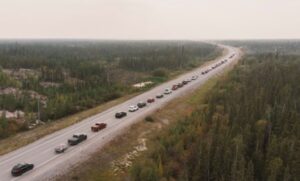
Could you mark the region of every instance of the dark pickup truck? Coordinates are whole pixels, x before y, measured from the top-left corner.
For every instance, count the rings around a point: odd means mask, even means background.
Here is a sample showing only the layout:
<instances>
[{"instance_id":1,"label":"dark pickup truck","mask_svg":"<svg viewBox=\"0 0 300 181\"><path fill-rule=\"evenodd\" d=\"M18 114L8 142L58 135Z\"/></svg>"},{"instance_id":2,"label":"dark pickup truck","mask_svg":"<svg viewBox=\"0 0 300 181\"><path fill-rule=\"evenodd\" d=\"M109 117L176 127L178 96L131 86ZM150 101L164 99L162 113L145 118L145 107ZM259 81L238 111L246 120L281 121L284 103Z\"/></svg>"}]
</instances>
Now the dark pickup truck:
<instances>
[{"instance_id":1,"label":"dark pickup truck","mask_svg":"<svg viewBox=\"0 0 300 181\"><path fill-rule=\"evenodd\" d=\"M85 134L74 134L72 138L68 140L68 144L71 146L77 145L78 144L87 139L87 135Z\"/></svg>"}]
</instances>

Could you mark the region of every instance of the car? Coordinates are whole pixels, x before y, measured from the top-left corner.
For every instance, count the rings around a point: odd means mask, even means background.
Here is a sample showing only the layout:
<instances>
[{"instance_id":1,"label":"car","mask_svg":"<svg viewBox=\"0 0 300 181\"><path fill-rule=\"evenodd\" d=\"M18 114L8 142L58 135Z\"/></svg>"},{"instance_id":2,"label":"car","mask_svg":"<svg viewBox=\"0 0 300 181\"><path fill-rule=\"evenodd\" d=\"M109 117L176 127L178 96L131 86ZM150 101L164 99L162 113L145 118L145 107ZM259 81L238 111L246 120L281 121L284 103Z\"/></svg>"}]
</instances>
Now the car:
<instances>
[{"instance_id":1,"label":"car","mask_svg":"<svg viewBox=\"0 0 300 181\"><path fill-rule=\"evenodd\" d=\"M183 83L179 83L178 82L177 87L180 88L184 86Z\"/></svg>"},{"instance_id":2,"label":"car","mask_svg":"<svg viewBox=\"0 0 300 181\"><path fill-rule=\"evenodd\" d=\"M173 85L172 88L173 92L174 91L178 89L178 85Z\"/></svg>"},{"instance_id":3,"label":"car","mask_svg":"<svg viewBox=\"0 0 300 181\"><path fill-rule=\"evenodd\" d=\"M138 106L134 105L130 106L129 107L129 112L134 112L138 110L140 108Z\"/></svg>"},{"instance_id":4,"label":"car","mask_svg":"<svg viewBox=\"0 0 300 181\"><path fill-rule=\"evenodd\" d=\"M12 176L20 176L26 172L27 172L33 169L34 168L34 164L22 163L20 163L16 165L12 168L11 172Z\"/></svg>"},{"instance_id":5,"label":"car","mask_svg":"<svg viewBox=\"0 0 300 181\"><path fill-rule=\"evenodd\" d=\"M57 147L55 147L54 151L55 149L55 153L60 154L58 153L62 153L69 148L68 147L66 144L62 144L58 145Z\"/></svg>"},{"instance_id":6,"label":"car","mask_svg":"<svg viewBox=\"0 0 300 181\"><path fill-rule=\"evenodd\" d=\"M160 98L159 99L164 97L164 95L163 94L160 94L156 95L156 98Z\"/></svg>"},{"instance_id":7,"label":"car","mask_svg":"<svg viewBox=\"0 0 300 181\"><path fill-rule=\"evenodd\" d=\"M71 146L77 145L78 144L82 142L87 139L87 135L85 134L74 134L73 137L68 140L68 144Z\"/></svg>"},{"instance_id":8,"label":"car","mask_svg":"<svg viewBox=\"0 0 300 181\"><path fill-rule=\"evenodd\" d=\"M106 128L107 124L105 123L95 123L95 125L91 127L91 131L96 132L100 131L101 130Z\"/></svg>"},{"instance_id":9,"label":"car","mask_svg":"<svg viewBox=\"0 0 300 181\"><path fill-rule=\"evenodd\" d=\"M184 85L188 84L189 83L185 80L183 80L182 83Z\"/></svg>"},{"instance_id":10,"label":"car","mask_svg":"<svg viewBox=\"0 0 300 181\"><path fill-rule=\"evenodd\" d=\"M124 117L128 115L127 114L126 112L118 112L114 115L116 116L114 117L119 119Z\"/></svg>"},{"instance_id":11,"label":"car","mask_svg":"<svg viewBox=\"0 0 300 181\"><path fill-rule=\"evenodd\" d=\"M172 92L168 87L166 90L165 88L164 94L171 94Z\"/></svg>"},{"instance_id":12,"label":"car","mask_svg":"<svg viewBox=\"0 0 300 181\"><path fill-rule=\"evenodd\" d=\"M151 103L155 102L155 99L154 98L150 98L146 101L149 103Z\"/></svg>"},{"instance_id":13,"label":"car","mask_svg":"<svg viewBox=\"0 0 300 181\"><path fill-rule=\"evenodd\" d=\"M140 108L142 108L146 106L146 103L141 101L142 102L140 102L136 105Z\"/></svg>"},{"instance_id":14,"label":"car","mask_svg":"<svg viewBox=\"0 0 300 181\"><path fill-rule=\"evenodd\" d=\"M192 76L192 80L196 80L198 77L199 76Z\"/></svg>"}]
</instances>

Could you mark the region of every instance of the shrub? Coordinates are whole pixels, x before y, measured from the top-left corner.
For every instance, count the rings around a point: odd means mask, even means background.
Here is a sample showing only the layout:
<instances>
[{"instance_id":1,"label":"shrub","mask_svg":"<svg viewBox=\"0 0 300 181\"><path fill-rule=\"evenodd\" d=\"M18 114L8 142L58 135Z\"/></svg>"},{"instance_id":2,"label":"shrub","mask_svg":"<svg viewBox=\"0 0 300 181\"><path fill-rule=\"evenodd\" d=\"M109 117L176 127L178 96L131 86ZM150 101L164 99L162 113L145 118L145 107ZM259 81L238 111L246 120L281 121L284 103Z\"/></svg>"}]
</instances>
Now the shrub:
<instances>
[{"instance_id":1,"label":"shrub","mask_svg":"<svg viewBox=\"0 0 300 181\"><path fill-rule=\"evenodd\" d=\"M146 122L154 122L154 120L151 116L147 116L145 119Z\"/></svg>"},{"instance_id":2,"label":"shrub","mask_svg":"<svg viewBox=\"0 0 300 181\"><path fill-rule=\"evenodd\" d=\"M167 77L168 74L166 69L162 68L157 68L159 69L154 70L152 74L153 76L160 77Z\"/></svg>"}]
</instances>

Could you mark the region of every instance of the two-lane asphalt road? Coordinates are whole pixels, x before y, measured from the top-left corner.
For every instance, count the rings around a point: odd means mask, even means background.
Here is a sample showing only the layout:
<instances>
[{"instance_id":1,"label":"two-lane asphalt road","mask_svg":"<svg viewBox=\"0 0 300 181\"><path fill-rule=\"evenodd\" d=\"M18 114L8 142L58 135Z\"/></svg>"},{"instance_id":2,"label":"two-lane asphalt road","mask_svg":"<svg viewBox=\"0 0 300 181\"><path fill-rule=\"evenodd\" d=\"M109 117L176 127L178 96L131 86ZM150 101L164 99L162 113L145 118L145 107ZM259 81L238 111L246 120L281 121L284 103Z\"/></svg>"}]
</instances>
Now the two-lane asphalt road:
<instances>
[{"instance_id":1,"label":"two-lane asphalt road","mask_svg":"<svg viewBox=\"0 0 300 181\"><path fill-rule=\"evenodd\" d=\"M121 134L127 127L156 110L163 107L168 102L173 99L181 96L194 90L203 84L210 78L218 74L222 73L223 69L239 58L240 49L227 46L221 46L227 50L227 54L215 60L218 62L227 59L228 61L204 75L201 74L202 71L209 69L213 65L209 65L194 70L166 83L160 85L148 91L96 115L86 119L78 123L49 135L42 138L37 141L12 152L4 155L0 157L0 180L3 181L15 180L34 181L48 180L65 171L72 165L84 160L89 155L117 136ZM198 79L189 83L183 87L160 99L156 99L154 103L149 104L144 108L132 113L128 113L128 107L131 105L135 105L140 101L145 101L149 98L154 98L158 94L162 94L165 88L170 88L174 85L186 79L190 79L193 75L198 75ZM54 148L62 143L67 143L67 141L75 133L85 133L88 135L88 139L76 146L70 147L65 153L59 154L54 154ZM13 166L21 162L33 163L35 165L34 169L19 177L12 177L10 172ZM97 122L102 122L107 123L107 127L103 130L97 133L92 133L90 127ZM121 119L115 119L114 114L119 111L125 111L128 115ZM231 55L235 55L231 59Z\"/></svg>"}]
</instances>

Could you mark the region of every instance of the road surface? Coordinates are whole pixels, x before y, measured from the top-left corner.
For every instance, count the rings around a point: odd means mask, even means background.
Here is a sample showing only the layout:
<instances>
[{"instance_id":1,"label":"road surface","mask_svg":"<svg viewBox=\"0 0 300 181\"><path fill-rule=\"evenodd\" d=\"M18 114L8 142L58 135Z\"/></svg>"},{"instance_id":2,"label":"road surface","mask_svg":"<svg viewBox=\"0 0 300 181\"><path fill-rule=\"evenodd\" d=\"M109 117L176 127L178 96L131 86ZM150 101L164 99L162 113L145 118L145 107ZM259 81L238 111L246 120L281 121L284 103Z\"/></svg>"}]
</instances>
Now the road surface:
<instances>
[{"instance_id":1,"label":"road surface","mask_svg":"<svg viewBox=\"0 0 300 181\"><path fill-rule=\"evenodd\" d=\"M220 73L230 64L238 59L240 54L240 50L233 47L219 45L228 50L225 55L215 60L218 62L227 59L228 61L217 68L202 76L201 72L211 67L210 65L196 69L188 73L182 75L173 80L162 84L148 91L96 115L88 118L78 123L49 135L42 138L28 145L0 157L0 181L6 181L14 180L31 181L52 180L57 175L64 172L73 165L88 158L88 156L120 134L131 125L158 109L163 107L166 103L175 98L191 92L196 89L204 83L210 78ZM132 113L128 113L128 107L131 105L135 105L140 101L145 101L149 98L154 98L157 94L161 94L166 88L170 88L175 84L191 77L198 74L198 79L191 82L183 87L160 99L156 99L154 103L149 104L144 108L140 109L136 112ZM54 148L62 143L67 143L67 141L75 133L85 133L89 136L87 140L75 146L71 147L63 154L54 154ZM10 172L12 167L16 164L21 162L33 163L35 165L34 169L26 173L19 177L12 177ZM107 127L103 130L97 133L91 132L90 127L97 122L102 122L107 123ZM127 112L127 116L121 119L115 119L114 114L119 111L125 111ZM230 59L229 57L233 55L236 55Z\"/></svg>"}]
</instances>

